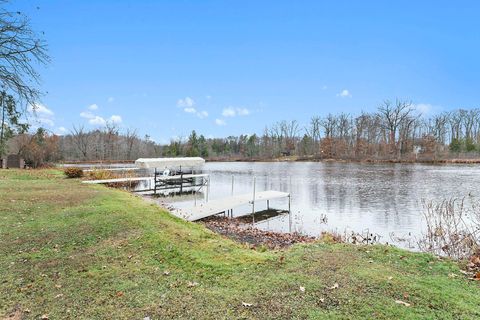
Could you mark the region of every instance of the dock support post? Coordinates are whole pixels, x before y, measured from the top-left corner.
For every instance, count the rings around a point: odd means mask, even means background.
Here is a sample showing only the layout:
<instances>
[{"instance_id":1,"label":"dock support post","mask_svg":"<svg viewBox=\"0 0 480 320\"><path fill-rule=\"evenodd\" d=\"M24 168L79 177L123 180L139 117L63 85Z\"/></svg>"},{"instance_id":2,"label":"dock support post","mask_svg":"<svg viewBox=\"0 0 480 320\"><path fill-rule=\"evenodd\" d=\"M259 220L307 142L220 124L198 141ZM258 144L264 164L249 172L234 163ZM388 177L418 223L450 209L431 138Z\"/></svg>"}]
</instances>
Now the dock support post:
<instances>
[{"instance_id":1,"label":"dock support post","mask_svg":"<svg viewBox=\"0 0 480 320\"><path fill-rule=\"evenodd\" d=\"M195 187L194 187L193 191L194 193L194 206L198 205L197 204L197 195Z\"/></svg>"},{"instance_id":2,"label":"dock support post","mask_svg":"<svg viewBox=\"0 0 480 320\"><path fill-rule=\"evenodd\" d=\"M292 225L291 208L291 196L289 193L288 198L288 203L289 219L289 232L290 234L292 229Z\"/></svg>"},{"instance_id":3,"label":"dock support post","mask_svg":"<svg viewBox=\"0 0 480 320\"><path fill-rule=\"evenodd\" d=\"M154 171L154 195L156 195L157 183L157 168L155 168Z\"/></svg>"},{"instance_id":4,"label":"dock support post","mask_svg":"<svg viewBox=\"0 0 480 320\"><path fill-rule=\"evenodd\" d=\"M233 196L234 192L234 175L232 175L231 188L231 196Z\"/></svg>"},{"instance_id":5,"label":"dock support post","mask_svg":"<svg viewBox=\"0 0 480 320\"><path fill-rule=\"evenodd\" d=\"M207 179L207 186L206 199L207 204L209 200L210 186L210 176L208 176Z\"/></svg>"},{"instance_id":6,"label":"dock support post","mask_svg":"<svg viewBox=\"0 0 480 320\"><path fill-rule=\"evenodd\" d=\"M267 200L267 210L271 210L270 209L269 201L271 200Z\"/></svg>"},{"instance_id":7,"label":"dock support post","mask_svg":"<svg viewBox=\"0 0 480 320\"><path fill-rule=\"evenodd\" d=\"M253 192L252 209L252 224L256 223L255 222L255 216L254 218L255 210L255 201L256 189L255 191L256 183L256 179L257 178L253 177Z\"/></svg>"}]
</instances>

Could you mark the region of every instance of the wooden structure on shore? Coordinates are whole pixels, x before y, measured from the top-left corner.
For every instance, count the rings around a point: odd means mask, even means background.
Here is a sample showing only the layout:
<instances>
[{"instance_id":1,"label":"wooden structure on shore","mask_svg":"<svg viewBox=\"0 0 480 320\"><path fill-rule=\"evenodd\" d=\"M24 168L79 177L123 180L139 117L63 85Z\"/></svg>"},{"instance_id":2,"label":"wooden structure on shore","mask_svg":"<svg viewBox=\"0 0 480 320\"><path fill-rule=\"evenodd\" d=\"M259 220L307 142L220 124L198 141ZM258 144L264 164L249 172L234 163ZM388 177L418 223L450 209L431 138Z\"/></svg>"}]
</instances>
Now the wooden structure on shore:
<instances>
[{"instance_id":1,"label":"wooden structure on shore","mask_svg":"<svg viewBox=\"0 0 480 320\"><path fill-rule=\"evenodd\" d=\"M18 155L14 154L9 154L11 155L8 155L4 158L0 158L0 169L18 168L23 169L26 167L25 160Z\"/></svg>"}]
</instances>

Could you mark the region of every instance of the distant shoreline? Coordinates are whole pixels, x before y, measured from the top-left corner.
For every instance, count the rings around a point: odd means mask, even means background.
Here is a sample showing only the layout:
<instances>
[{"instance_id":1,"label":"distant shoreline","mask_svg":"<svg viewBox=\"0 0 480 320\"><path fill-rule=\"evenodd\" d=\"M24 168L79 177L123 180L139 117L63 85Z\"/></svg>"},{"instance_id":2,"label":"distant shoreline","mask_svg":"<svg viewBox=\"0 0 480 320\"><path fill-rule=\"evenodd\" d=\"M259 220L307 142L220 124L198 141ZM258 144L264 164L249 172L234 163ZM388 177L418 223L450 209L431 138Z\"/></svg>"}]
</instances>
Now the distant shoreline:
<instances>
[{"instance_id":1,"label":"distant shoreline","mask_svg":"<svg viewBox=\"0 0 480 320\"><path fill-rule=\"evenodd\" d=\"M353 163L376 164L385 164L389 163L394 164L396 163L409 164L480 164L480 158L470 159L449 159L427 160L413 160L403 159L399 160L389 159L364 159L360 160L350 159L320 159L301 157L279 157L281 158L266 159L258 158L254 159L248 158L207 158L205 162L310 162L339 163ZM77 161L72 160L59 163L60 164L114 164L118 164L122 163L127 164L133 164L135 160L107 160Z\"/></svg>"}]
</instances>

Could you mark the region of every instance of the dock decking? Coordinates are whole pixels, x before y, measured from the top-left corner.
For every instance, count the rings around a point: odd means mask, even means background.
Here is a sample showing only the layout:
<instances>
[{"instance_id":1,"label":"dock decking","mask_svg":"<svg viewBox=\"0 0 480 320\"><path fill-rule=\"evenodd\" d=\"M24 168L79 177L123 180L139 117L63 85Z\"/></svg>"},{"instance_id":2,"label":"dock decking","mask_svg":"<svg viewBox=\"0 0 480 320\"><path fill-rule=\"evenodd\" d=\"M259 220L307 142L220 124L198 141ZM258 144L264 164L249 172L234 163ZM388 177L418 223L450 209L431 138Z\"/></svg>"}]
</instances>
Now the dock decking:
<instances>
[{"instance_id":1,"label":"dock decking","mask_svg":"<svg viewBox=\"0 0 480 320\"><path fill-rule=\"evenodd\" d=\"M88 180L82 181L82 183L91 184L102 184L111 183L124 182L137 181L152 180L155 178L151 176L148 177L142 177L120 178L109 179L99 180ZM156 179L164 181L173 180L177 180L182 178L185 179L201 177L208 177L208 175L206 174L185 174L181 176L180 175L170 176L160 176Z\"/></svg>"},{"instance_id":2,"label":"dock decking","mask_svg":"<svg viewBox=\"0 0 480 320\"><path fill-rule=\"evenodd\" d=\"M289 197L290 197L290 193L269 190L269 191L256 192L254 201L252 194L248 194L238 195L210 201L206 203L201 203L196 206L177 210L177 215L180 217L189 221L195 221L227 211L239 206L250 204L254 204L259 201L266 201Z\"/></svg>"}]
</instances>

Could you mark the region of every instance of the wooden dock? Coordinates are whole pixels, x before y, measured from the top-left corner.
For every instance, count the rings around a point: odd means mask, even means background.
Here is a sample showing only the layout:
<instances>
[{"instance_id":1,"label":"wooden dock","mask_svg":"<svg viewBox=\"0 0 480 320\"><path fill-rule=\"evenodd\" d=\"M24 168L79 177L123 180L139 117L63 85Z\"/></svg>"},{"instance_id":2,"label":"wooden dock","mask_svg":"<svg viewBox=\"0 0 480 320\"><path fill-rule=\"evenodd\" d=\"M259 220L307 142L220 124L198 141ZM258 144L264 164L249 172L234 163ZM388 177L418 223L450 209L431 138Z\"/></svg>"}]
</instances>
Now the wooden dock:
<instances>
[{"instance_id":1,"label":"wooden dock","mask_svg":"<svg viewBox=\"0 0 480 320\"><path fill-rule=\"evenodd\" d=\"M149 180L153 180L154 178L153 176L150 176L146 177L137 177L123 178L119 178L99 180L88 180L82 181L82 183L91 184L102 184L122 182L142 181ZM177 180L183 178L183 179L187 179L203 177L208 177L208 174L185 174L181 176L180 175L168 176L160 176L156 178L159 180L164 181Z\"/></svg>"},{"instance_id":2,"label":"wooden dock","mask_svg":"<svg viewBox=\"0 0 480 320\"><path fill-rule=\"evenodd\" d=\"M177 210L176 215L189 221L196 221L211 216L231 210L236 207L244 205L252 205L253 211L254 213L255 203L259 201L268 201L283 198L290 198L290 193L269 190L269 191L256 192L253 200L253 194L248 194L238 195L220 199L214 200L191 207Z\"/></svg>"},{"instance_id":3,"label":"wooden dock","mask_svg":"<svg viewBox=\"0 0 480 320\"><path fill-rule=\"evenodd\" d=\"M82 183L89 184L100 184L117 183L128 182L139 181L143 181L153 179L153 177L131 177L129 178L116 178L112 179L94 180L88 180L82 181Z\"/></svg>"}]
</instances>

